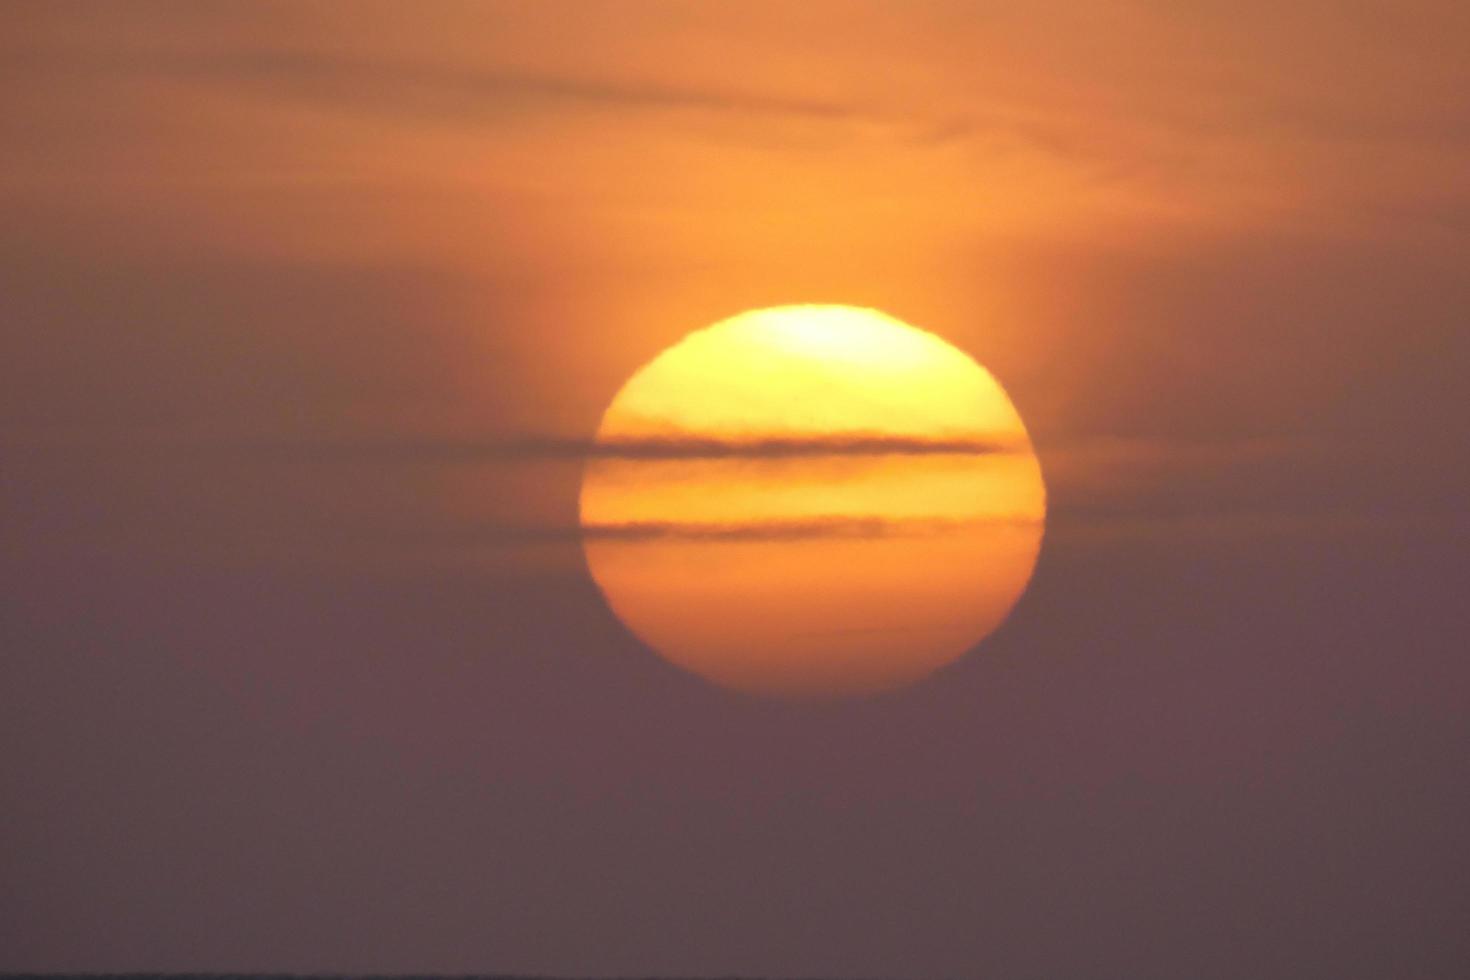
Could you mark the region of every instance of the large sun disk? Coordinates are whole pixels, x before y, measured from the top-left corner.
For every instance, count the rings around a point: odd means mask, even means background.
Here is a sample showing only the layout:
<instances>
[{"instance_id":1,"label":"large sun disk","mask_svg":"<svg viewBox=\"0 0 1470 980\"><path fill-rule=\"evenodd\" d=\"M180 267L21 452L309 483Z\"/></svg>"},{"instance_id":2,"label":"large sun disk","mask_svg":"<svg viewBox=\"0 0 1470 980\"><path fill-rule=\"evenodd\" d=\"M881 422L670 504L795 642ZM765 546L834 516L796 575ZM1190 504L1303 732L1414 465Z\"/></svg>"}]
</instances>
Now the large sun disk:
<instances>
[{"instance_id":1,"label":"large sun disk","mask_svg":"<svg viewBox=\"0 0 1470 980\"><path fill-rule=\"evenodd\" d=\"M1022 422L1000 385L967 355L940 339L876 311L841 306L801 306L752 311L694 332L650 361L624 385L604 414L596 439L609 446L636 441L668 447L655 459L596 456L587 464L580 503L589 569L616 614L667 660L725 686L768 694L821 696L878 690L915 680L955 659L999 624L1024 589L1039 546L1045 506L1040 471ZM711 458L684 458L679 447L715 443L756 447ZM787 445L779 454L758 447Z\"/></svg>"}]
</instances>

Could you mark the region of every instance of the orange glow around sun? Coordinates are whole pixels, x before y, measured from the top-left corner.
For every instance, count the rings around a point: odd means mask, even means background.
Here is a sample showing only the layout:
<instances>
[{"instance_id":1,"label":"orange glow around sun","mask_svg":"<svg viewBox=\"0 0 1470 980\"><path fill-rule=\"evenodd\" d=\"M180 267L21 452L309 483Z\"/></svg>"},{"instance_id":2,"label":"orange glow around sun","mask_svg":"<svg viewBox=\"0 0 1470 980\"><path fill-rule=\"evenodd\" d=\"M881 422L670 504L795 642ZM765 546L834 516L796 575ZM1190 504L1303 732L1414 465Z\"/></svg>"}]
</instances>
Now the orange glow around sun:
<instances>
[{"instance_id":1,"label":"orange glow around sun","mask_svg":"<svg viewBox=\"0 0 1470 980\"><path fill-rule=\"evenodd\" d=\"M1045 487L1026 430L1005 392L986 370L943 340L876 311L842 306L794 306L750 311L691 334L644 366L620 390L603 416L581 490L581 520L588 567L616 615L666 660L726 687L779 696L831 696L866 693L909 683L954 660L998 626L1026 586L1038 552L1045 514Z\"/></svg>"}]
</instances>

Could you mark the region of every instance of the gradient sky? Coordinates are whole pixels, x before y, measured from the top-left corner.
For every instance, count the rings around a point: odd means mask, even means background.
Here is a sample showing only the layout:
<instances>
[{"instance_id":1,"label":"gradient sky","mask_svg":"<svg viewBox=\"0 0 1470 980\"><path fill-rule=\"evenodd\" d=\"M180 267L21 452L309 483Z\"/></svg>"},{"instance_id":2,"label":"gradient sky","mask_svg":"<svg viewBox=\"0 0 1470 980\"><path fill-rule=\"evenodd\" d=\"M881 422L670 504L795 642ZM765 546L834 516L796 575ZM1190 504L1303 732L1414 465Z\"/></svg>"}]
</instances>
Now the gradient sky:
<instances>
[{"instance_id":1,"label":"gradient sky","mask_svg":"<svg viewBox=\"0 0 1470 980\"><path fill-rule=\"evenodd\" d=\"M1470 6L1444 2L376 3L57 3L0 7L0 970L393 971L937 977L1448 977L1470 968L1470 663L1470 517ZM624 378L685 332L751 307L797 302L868 304L941 334L993 370L1030 426L1052 497L1047 538L1032 589L997 636L924 684L869 700L802 707L729 695L667 666L621 630L588 580L575 533L578 451Z\"/></svg>"}]
</instances>

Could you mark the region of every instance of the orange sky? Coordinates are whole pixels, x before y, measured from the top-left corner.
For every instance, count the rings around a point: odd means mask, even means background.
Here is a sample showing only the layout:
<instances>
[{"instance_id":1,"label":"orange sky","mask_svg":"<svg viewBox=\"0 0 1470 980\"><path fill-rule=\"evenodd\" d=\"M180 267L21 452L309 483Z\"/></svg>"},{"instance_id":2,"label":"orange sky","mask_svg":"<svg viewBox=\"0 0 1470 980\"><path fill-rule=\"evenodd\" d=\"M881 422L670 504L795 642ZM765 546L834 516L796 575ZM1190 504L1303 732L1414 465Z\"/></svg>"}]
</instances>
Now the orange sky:
<instances>
[{"instance_id":1,"label":"orange sky","mask_svg":"<svg viewBox=\"0 0 1470 980\"><path fill-rule=\"evenodd\" d=\"M90 2L14 0L0 5L0 652L0 800L1 880L0 969L244 967L745 975L1040 976L1450 976L1462 973L1446 923L1462 922L1465 716L1463 569L1470 484L1470 5L1461 0L906 2ZM875 707L798 717L715 698L628 640L588 582L576 529L581 450L627 376L686 333L747 309L793 303L869 305L942 336L993 372L1025 421L1047 482L1048 530L1032 587L986 651Z\"/></svg>"},{"instance_id":2,"label":"orange sky","mask_svg":"<svg viewBox=\"0 0 1470 980\"><path fill-rule=\"evenodd\" d=\"M584 438L625 375L684 332L745 308L805 300L874 305L942 334L990 366L1012 393L1057 479L1083 481L1093 496L1141 453L1175 480L1209 479L1208 460L1306 440L1309 453L1374 453L1416 426L1425 387L1384 375L1405 358L1461 358L1467 106L1470 61L1456 56L1458 6L1352 4L1324 10L1173 4L687 4L262 5L248 9L107 4L78 17L36 4L9 12L0 195L17 249L20 308L57 313L44 336L20 317L6 327L6 433L11 440L112 439L472 438L529 432ZM494 521L566 521L572 498L566 477L502 473ZM80 267L106 271L104 283L68 280ZM1348 430L1317 444L1325 415Z\"/></svg>"}]
</instances>

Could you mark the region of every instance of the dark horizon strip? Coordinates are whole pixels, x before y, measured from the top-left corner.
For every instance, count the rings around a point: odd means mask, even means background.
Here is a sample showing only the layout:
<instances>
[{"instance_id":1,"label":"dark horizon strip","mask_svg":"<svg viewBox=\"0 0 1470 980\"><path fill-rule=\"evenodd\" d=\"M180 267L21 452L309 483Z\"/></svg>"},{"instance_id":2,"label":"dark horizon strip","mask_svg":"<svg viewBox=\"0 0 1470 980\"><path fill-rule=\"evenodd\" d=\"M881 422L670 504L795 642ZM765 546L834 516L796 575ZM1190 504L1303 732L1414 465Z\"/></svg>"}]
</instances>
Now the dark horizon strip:
<instances>
[{"instance_id":1,"label":"dark horizon strip","mask_svg":"<svg viewBox=\"0 0 1470 980\"><path fill-rule=\"evenodd\" d=\"M83 972L67 971L20 971L0 972L0 980L632 980L682 980L683 974L663 974L646 977L640 974L456 973L396 973L290 972L268 971L263 972L199 971L190 972L170 971L146 972L124 970ZM732 974L728 976L722 975L711 980L822 980L804 975L790 978L779 973L765 976Z\"/></svg>"}]
</instances>

